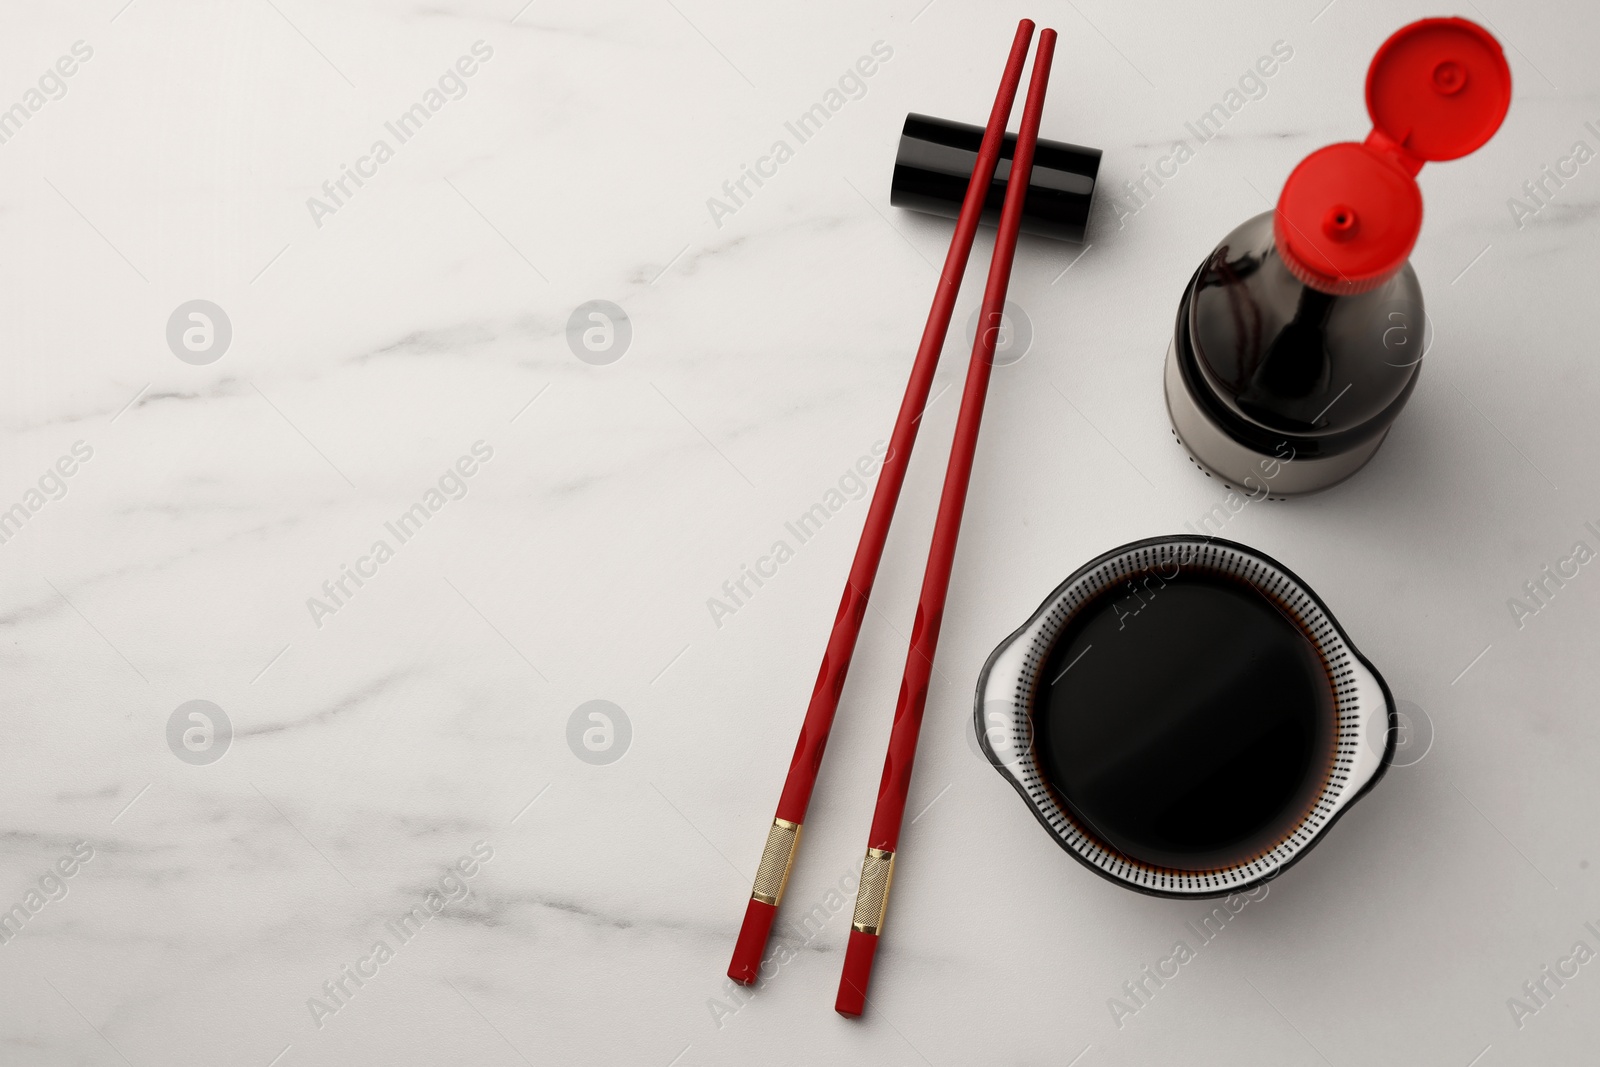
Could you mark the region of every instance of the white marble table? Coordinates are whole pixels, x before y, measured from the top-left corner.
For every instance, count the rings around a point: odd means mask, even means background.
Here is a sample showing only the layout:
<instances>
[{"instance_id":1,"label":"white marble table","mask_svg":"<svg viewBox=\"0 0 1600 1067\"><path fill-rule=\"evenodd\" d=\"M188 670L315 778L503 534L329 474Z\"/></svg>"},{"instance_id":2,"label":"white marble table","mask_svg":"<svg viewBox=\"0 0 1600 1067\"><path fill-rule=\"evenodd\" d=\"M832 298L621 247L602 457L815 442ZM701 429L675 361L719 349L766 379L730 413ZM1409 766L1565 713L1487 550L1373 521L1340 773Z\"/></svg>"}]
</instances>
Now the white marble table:
<instances>
[{"instance_id":1,"label":"white marble table","mask_svg":"<svg viewBox=\"0 0 1600 1067\"><path fill-rule=\"evenodd\" d=\"M1501 133L1475 156L1422 173L1429 216L1415 257L1438 337L1414 400L1371 467L1315 499L1248 506L1225 533L1280 558L1315 586L1432 740L1425 759L1402 768L1131 1015L1110 1006L1210 909L1117 890L1061 852L970 745L972 684L987 653L1077 564L1123 541L1183 529L1221 498L1169 436L1159 377L1175 304L1193 265L1315 146L1366 134L1361 76L1386 33L1435 7L1350 0L1129 8L1104 2L746 5L689 0L610 4L95 0L8 12L0 53L0 214L6 386L0 393L0 648L6 675L0 908L15 905L0 954L0 1063L25 1065L644 1064L1555 1064L1594 1057L1600 964L1569 962L1575 941L1600 950L1598 573L1584 565L1531 615L1507 604L1600 527L1594 307L1600 164L1580 165L1535 213L1508 203L1600 131L1594 6L1477 0L1460 11L1503 30L1518 95ZM853 1023L831 1011L850 900L830 894L859 864L958 391L944 393L928 414L789 891L790 919L821 905L821 928L754 997L733 998L722 973L866 505L850 499L739 603L723 593L887 435L950 225L889 207L888 180L899 124L908 109L982 122L1016 17L1062 31L1044 134L1106 150L1089 249L1024 239L1011 292L1033 326L1032 350L995 375L870 1013ZM1280 41L1293 55L1153 197L1114 199ZM800 144L785 128L878 49L823 128ZM569 345L568 318L591 299L624 308L630 336L600 331ZM1515 1019L1507 1001L1541 980L1547 1003ZM964 343L952 337L940 383L959 384Z\"/></svg>"}]
</instances>

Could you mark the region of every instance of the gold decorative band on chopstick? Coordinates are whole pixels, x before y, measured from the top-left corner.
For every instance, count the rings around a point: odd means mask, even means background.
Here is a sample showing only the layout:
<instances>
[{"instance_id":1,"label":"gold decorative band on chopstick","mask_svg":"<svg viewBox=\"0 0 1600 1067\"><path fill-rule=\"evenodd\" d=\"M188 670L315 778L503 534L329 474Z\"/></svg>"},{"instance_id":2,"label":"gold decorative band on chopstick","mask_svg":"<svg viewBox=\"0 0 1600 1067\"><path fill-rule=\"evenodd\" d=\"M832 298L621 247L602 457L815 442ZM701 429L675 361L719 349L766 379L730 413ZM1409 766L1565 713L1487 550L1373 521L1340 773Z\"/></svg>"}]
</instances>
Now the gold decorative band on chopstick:
<instances>
[{"instance_id":1,"label":"gold decorative band on chopstick","mask_svg":"<svg viewBox=\"0 0 1600 1067\"><path fill-rule=\"evenodd\" d=\"M894 870L894 852L868 848L864 859L857 900L852 923L854 930L877 936L881 931Z\"/></svg>"},{"instance_id":2,"label":"gold decorative band on chopstick","mask_svg":"<svg viewBox=\"0 0 1600 1067\"><path fill-rule=\"evenodd\" d=\"M753 899L776 907L782 899L802 829L802 825L775 817L759 864L752 893Z\"/></svg>"}]
</instances>

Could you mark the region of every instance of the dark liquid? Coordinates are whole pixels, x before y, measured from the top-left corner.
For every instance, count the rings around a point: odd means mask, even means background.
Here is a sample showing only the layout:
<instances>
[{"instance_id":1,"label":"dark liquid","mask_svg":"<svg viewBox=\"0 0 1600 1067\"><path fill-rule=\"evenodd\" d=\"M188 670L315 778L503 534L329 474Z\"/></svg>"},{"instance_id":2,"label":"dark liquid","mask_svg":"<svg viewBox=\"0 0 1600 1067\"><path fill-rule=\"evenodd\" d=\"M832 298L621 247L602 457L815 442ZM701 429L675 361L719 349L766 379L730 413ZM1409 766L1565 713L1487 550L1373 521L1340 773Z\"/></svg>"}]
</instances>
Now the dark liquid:
<instances>
[{"instance_id":1,"label":"dark liquid","mask_svg":"<svg viewBox=\"0 0 1600 1067\"><path fill-rule=\"evenodd\" d=\"M1080 608L1047 655L1036 693L1034 719L1040 771L1081 827L1117 852L1145 865L1194 871L1227 867L1250 860L1286 838L1311 810L1333 766L1337 717L1332 681L1316 646L1287 610L1241 579L1187 567L1172 573L1135 575Z\"/></svg>"},{"instance_id":2,"label":"dark liquid","mask_svg":"<svg viewBox=\"0 0 1600 1067\"><path fill-rule=\"evenodd\" d=\"M1303 285L1292 276L1276 247L1271 211L1244 222L1228 235L1196 273L1180 304L1175 340L1183 375L1209 418L1233 438L1256 452L1281 455L1285 444L1298 459L1333 455L1371 444L1389 430L1415 386L1428 334L1420 286L1409 264L1380 287L1356 295L1332 296Z\"/></svg>"}]
</instances>

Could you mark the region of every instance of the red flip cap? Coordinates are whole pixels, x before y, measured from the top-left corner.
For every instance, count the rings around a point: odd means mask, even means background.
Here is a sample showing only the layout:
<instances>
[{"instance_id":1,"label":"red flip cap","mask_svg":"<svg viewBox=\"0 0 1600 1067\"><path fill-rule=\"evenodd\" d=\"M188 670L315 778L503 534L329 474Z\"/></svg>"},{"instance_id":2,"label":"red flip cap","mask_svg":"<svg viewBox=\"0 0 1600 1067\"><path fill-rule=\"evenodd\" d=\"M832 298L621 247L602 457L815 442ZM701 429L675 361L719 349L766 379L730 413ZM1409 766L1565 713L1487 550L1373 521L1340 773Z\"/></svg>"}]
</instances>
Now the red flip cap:
<instances>
[{"instance_id":1,"label":"red flip cap","mask_svg":"<svg viewBox=\"0 0 1600 1067\"><path fill-rule=\"evenodd\" d=\"M1476 151L1496 132L1509 108L1512 78L1500 45L1485 28L1462 18L1429 18L1407 25L1388 38L1375 55L1366 79L1366 103L1375 127L1363 143L1336 143L1313 152L1297 166L1286 181L1275 212L1274 229L1278 250L1290 271L1306 285L1338 296L1359 293L1380 286L1403 267L1416 241L1422 221L1422 196L1414 177L1426 162L1452 160Z\"/></svg>"}]
</instances>

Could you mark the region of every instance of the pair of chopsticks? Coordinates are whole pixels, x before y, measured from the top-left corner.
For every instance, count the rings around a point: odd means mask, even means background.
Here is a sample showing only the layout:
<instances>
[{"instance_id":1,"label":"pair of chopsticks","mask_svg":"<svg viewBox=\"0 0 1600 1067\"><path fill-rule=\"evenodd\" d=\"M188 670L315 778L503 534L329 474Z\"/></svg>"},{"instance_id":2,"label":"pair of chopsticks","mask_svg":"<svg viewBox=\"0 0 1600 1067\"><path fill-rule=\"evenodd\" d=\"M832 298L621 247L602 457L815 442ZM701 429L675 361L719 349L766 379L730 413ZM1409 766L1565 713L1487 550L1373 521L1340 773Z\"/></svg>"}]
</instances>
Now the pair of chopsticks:
<instances>
[{"instance_id":1,"label":"pair of chopsticks","mask_svg":"<svg viewBox=\"0 0 1600 1067\"><path fill-rule=\"evenodd\" d=\"M798 846L807 809L946 335L985 201L990 189L1034 28L1032 20L1020 21L967 190L787 777L757 873L728 974L740 983L754 983ZM841 1015L860 1016L884 918L927 692L1022 215L1056 38L1054 29L1041 32L1014 153L967 378L964 388L862 873L836 1006Z\"/></svg>"}]
</instances>

